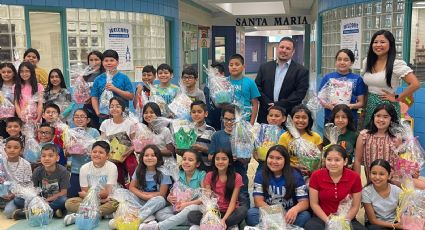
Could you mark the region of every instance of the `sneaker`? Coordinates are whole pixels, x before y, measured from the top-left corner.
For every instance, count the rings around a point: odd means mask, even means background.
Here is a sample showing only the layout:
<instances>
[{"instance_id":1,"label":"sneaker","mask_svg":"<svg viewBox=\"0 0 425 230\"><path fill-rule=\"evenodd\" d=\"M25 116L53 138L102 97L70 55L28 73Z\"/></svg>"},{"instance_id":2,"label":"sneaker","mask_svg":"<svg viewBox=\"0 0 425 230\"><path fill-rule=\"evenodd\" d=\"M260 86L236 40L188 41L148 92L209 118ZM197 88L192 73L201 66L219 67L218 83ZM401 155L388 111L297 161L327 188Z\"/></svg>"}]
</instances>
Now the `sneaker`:
<instances>
[{"instance_id":1,"label":"sneaker","mask_svg":"<svg viewBox=\"0 0 425 230\"><path fill-rule=\"evenodd\" d=\"M114 218L112 220L111 218L108 224L110 229L116 229L116 222Z\"/></svg>"},{"instance_id":2,"label":"sneaker","mask_svg":"<svg viewBox=\"0 0 425 230\"><path fill-rule=\"evenodd\" d=\"M61 209L57 209L54 214L56 216L54 217L61 218L63 217L63 213Z\"/></svg>"},{"instance_id":3,"label":"sneaker","mask_svg":"<svg viewBox=\"0 0 425 230\"><path fill-rule=\"evenodd\" d=\"M159 225L156 221L152 221L146 224L143 223L139 226L139 230L157 230L159 229Z\"/></svg>"},{"instance_id":4,"label":"sneaker","mask_svg":"<svg viewBox=\"0 0 425 230\"><path fill-rule=\"evenodd\" d=\"M73 214L69 214L64 217L64 222L65 226L66 226L70 225L75 224L76 216L78 215L75 213L71 213Z\"/></svg>"},{"instance_id":5,"label":"sneaker","mask_svg":"<svg viewBox=\"0 0 425 230\"><path fill-rule=\"evenodd\" d=\"M200 226L198 225L193 225L188 229L191 230L200 230Z\"/></svg>"},{"instance_id":6,"label":"sneaker","mask_svg":"<svg viewBox=\"0 0 425 230\"><path fill-rule=\"evenodd\" d=\"M26 215L24 210L20 209L17 209L13 212L12 217L13 219L18 220L26 219Z\"/></svg>"},{"instance_id":7,"label":"sneaker","mask_svg":"<svg viewBox=\"0 0 425 230\"><path fill-rule=\"evenodd\" d=\"M113 219L113 214L108 214L110 215L105 215L104 214L103 219Z\"/></svg>"},{"instance_id":8,"label":"sneaker","mask_svg":"<svg viewBox=\"0 0 425 230\"><path fill-rule=\"evenodd\" d=\"M230 230L239 230L239 229L238 225L235 225L228 228Z\"/></svg>"},{"instance_id":9,"label":"sneaker","mask_svg":"<svg viewBox=\"0 0 425 230\"><path fill-rule=\"evenodd\" d=\"M148 216L144 221L143 219L143 223L148 223L152 221L155 221L155 216L152 215Z\"/></svg>"}]
</instances>

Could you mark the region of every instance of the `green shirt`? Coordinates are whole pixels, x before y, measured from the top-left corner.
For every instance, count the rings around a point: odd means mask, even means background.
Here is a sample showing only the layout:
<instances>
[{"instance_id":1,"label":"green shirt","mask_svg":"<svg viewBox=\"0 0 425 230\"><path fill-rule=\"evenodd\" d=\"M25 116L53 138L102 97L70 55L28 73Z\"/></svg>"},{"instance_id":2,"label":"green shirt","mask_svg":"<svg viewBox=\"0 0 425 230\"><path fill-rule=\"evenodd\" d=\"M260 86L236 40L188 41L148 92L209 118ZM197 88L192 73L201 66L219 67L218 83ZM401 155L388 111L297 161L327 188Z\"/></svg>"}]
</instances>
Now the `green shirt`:
<instances>
[{"instance_id":1,"label":"green shirt","mask_svg":"<svg viewBox=\"0 0 425 230\"><path fill-rule=\"evenodd\" d=\"M345 148L347 152L348 156L348 164L352 164L354 156L354 150L357 139L358 134L357 133L350 130L347 130L344 134L340 134L338 138L338 144Z\"/></svg>"}]
</instances>

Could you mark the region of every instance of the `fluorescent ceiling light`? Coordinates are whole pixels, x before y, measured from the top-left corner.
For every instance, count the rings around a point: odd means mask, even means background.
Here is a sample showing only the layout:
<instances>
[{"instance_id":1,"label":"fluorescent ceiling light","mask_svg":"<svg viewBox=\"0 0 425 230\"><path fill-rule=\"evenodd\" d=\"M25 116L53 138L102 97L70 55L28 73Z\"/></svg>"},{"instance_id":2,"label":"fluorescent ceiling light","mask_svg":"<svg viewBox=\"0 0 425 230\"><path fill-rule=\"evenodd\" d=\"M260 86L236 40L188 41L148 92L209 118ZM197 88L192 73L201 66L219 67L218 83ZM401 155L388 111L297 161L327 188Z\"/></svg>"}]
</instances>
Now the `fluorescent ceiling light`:
<instances>
[{"instance_id":1,"label":"fluorescent ceiling light","mask_svg":"<svg viewBox=\"0 0 425 230\"><path fill-rule=\"evenodd\" d=\"M235 3L223 3L215 4L219 7L233 15L262 15L279 14L283 14L285 13L284 6L282 1L277 1L279 2L274 1L276 2L257 2Z\"/></svg>"}]
</instances>

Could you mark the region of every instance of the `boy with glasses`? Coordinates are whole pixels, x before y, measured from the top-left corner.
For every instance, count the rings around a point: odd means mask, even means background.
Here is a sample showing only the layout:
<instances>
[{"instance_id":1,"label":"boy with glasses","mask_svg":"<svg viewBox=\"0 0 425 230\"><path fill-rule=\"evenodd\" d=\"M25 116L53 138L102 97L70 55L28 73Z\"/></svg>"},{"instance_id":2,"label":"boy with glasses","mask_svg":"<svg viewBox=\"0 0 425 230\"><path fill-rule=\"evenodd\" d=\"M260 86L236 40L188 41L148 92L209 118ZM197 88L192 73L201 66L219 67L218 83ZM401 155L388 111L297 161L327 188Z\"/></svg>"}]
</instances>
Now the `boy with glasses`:
<instances>
[{"instance_id":1,"label":"boy with glasses","mask_svg":"<svg viewBox=\"0 0 425 230\"><path fill-rule=\"evenodd\" d=\"M198 73L192 66L188 66L182 71L182 75L181 79L184 87L185 87L185 91L186 95L190 97L193 101L197 101L199 100L204 102L205 104L205 96L203 92L197 87Z\"/></svg>"}]
</instances>

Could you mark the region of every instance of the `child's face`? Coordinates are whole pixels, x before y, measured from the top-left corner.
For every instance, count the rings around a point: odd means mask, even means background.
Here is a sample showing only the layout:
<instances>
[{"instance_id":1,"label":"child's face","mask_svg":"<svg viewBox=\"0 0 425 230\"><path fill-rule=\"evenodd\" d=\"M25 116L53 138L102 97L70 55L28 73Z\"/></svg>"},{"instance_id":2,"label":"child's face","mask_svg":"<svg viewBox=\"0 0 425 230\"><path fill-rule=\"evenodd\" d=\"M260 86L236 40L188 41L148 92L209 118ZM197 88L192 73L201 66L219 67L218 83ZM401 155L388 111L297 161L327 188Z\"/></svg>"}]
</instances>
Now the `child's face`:
<instances>
[{"instance_id":1,"label":"child's face","mask_svg":"<svg viewBox=\"0 0 425 230\"><path fill-rule=\"evenodd\" d=\"M142 81L146 84L153 84L153 82L156 76L151 72L143 72L142 75Z\"/></svg>"},{"instance_id":2,"label":"child's face","mask_svg":"<svg viewBox=\"0 0 425 230\"><path fill-rule=\"evenodd\" d=\"M30 62L31 64L35 66L37 65L39 61L35 53L29 52L31 53L29 53L24 57L24 61Z\"/></svg>"},{"instance_id":3,"label":"child's face","mask_svg":"<svg viewBox=\"0 0 425 230\"><path fill-rule=\"evenodd\" d=\"M170 72L168 72L170 71L165 69L163 70L158 70L157 75L158 73L158 78L161 83L169 83L171 79L171 75L172 76Z\"/></svg>"},{"instance_id":4,"label":"child's face","mask_svg":"<svg viewBox=\"0 0 425 230\"><path fill-rule=\"evenodd\" d=\"M229 63L229 67L230 75L233 76L238 76L242 74L244 69L244 66L239 59L231 59Z\"/></svg>"},{"instance_id":5,"label":"child's face","mask_svg":"<svg viewBox=\"0 0 425 230\"><path fill-rule=\"evenodd\" d=\"M10 136L14 137L18 137L20 135L21 129L21 125L20 127L19 123L15 122L8 122L6 127L6 131Z\"/></svg>"},{"instance_id":6,"label":"child's face","mask_svg":"<svg viewBox=\"0 0 425 230\"><path fill-rule=\"evenodd\" d=\"M4 82L9 82L13 81L14 74L13 73L12 69L8 67L3 67L1 70L1 76Z\"/></svg>"},{"instance_id":7,"label":"child's face","mask_svg":"<svg viewBox=\"0 0 425 230\"><path fill-rule=\"evenodd\" d=\"M199 124L204 122L206 117L208 116L208 112L204 111L204 109L199 105L194 105L191 110L191 117L193 121L194 122Z\"/></svg>"},{"instance_id":8,"label":"child's face","mask_svg":"<svg viewBox=\"0 0 425 230\"><path fill-rule=\"evenodd\" d=\"M157 117L153 110L151 109L153 108L147 107L143 112L143 118L148 124L152 122L156 117L157 119Z\"/></svg>"},{"instance_id":9,"label":"child's face","mask_svg":"<svg viewBox=\"0 0 425 230\"><path fill-rule=\"evenodd\" d=\"M25 66L23 66L20 71L19 73L21 78L24 82L29 80L31 76L31 74L30 69Z\"/></svg>"},{"instance_id":10,"label":"child's face","mask_svg":"<svg viewBox=\"0 0 425 230\"><path fill-rule=\"evenodd\" d=\"M380 109L374 116L374 123L378 130L386 130L389 128L391 121L391 115L384 109Z\"/></svg>"},{"instance_id":11,"label":"child's face","mask_svg":"<svg viewBox=\"0 0 425 230\"><path fill-rule=\"evenodd\" d=\"M123 107L117 102L119 101L113 100L110 103L109 107L109 111L111 116L114 117L122 116L123 112Z\"/></svg>"},{"instance_id":12,"label":"child's face","mask_svg":"<svg viewBox=\"0 0 425 230\"><path fill-rule=\"evenodd\" d=\"M195 86L197 79L194 75L183 74L182 79L184 86L190 88Z\"/></svg>"},{"instance_id":13,"label":"child's face","mask_svg":"<svg viewBox=\"0 0 425 230\"><path fill-rule=\"evenodd\" d=\"M370 179L373 184L378 187L386 186L390 177L387 170L383 167L378 165L376 165L372 167L370 171Z\"/></svg>"},{"instance_id":14,"label":"child's face","mask_svg":"<svg viewBox=\"0 0 425 230\"><path fill-rule=\"evenodd\" d=\"M285 114L282 114L281 111L274 109L270 109L267 116L267 120L268 124L273 125L281 126L286 120L286 118Z\"/></svg>"},{"instance_id":15,"label":"child's face","mask_svg":"<svg viewBox=\"0 0 425 230\"><path fill-rule=\"evenodd\" d=\"M225 112L223 116L223 122L225 130L225 131L230 132L233 130L233 126L235 121L235 115L231 113L227 112Z\"/></svg>"},{"instance_id":16,"label":"child's face","mask_svg":"<svg viewBox=\"0 0 425 230\"><path fill-rule=\"evenodd\" d=\"M197 162L196 154L192 152L187 151L183 154L182 158L182 162L181 163L182 167L185 172L191 172L195 170L200 164L201 163Z\"/></svg>"},{"instance_id":17,"label":"child's face","mask_svg":"<svg viewBox=\"0 0 425 230\"><path fill-rule=\"evenodd\" d=\"M56 164L59 160L59 155L51 150L49 149L47 150L42 150L41 155L41 161L42 165L46 167L50 167Z\"/></svg>"},{"instance_id":18,"label":"child's face","mask_svg":"<svg viewBox=\"0 0 425 230\"><path fill-rule=\"evenodd\" d=\"M341 110L335 114L334 123L339 129L344 130L345 130L348 124L348 118L345 112Z\"/></svg>"},{"instance_id":19,"label":"child's face","mask_svg":"<svg viewBox=\"0 0 425 230\"><path fill-rule=\"evenodd\" d=\"M340 72L344 73L349 72L350 68L352 64L352 63L348 55L344 52L340 52L337 57L336 60L336 69Z\"/></svg>"},{"instance_id":20,"label":"child's face","mask_svg":"<svg viewBox=\"0 0 425 230\"><path fill-rule=\"evenodd\" d=\"M306 112L302 111L299 111L295 113L293 117L293 121L295 125L295 127L299 130L303 130L303 131L308 127L309 119L308 114Z\"/></svg>"},{"instance_id":21,"label":"child's face","mask_svg":"<svg viewBox=\"0 0 425 230\"><path fill-rule=\"evenodd\" d=\"M115 59L111 57L105 57L102 64L103 64L103 65L105 69L105 70L110 71L114 71L117 67L119 62Z\"/></svg>"},{"instance_id":22,"label":"child's face","mask_svg":"<svg viewBox=\"0 0 425 230\"><path fill-rule=\"evenodd\" d=\"M97 146L93 148L91 154L91 159L94 165L102 167L108 159L109 157L109 153L107 153L105 149L99 146Z\"/></svg>"},{"instance_id":23,"label":"child's face","mask_svg":"<svg viewBox=\"0 0 425 230\"><path fill-rule=\"evenodd\" d=\"M61 79L59 75L56 71L55 71L51 73L49 77L49 79L52 85L55 86L60 86L61 82Z\"/></svg>"},{"instance_id":24,"label":"child's face","mask_svg":"<svg viewBox=\"0 0 425 230\"><path fill-rule=\"evenodd\" d=\"M40 143L44 143L51 142L52 141L54 137L54 133L52 132L52 128L50 127L40 127L37 132L37 137L40 142Z\"/></svg>"},{"instance_id":25,"label":"child's face","mask_svg":"<svg viewBox=\"0 0 425 230\"><path fill-rule=\"evenodd\" d=\"M215 165L218 170L219 171L223 171L227 170L227 169L229 165L229 159L227 155L224 153L220 152L215 155Z\"/></svg>"},{"instance_id":26,"label":"child's face","mask_svg":"<svg viewBox=\"0 0 425 230\"><path fill-rule=\"evenodd\" d=\"M78 127L87 127L88 123L89 125L90 119L85 112L81 111L82 110L78 110L74 113L73 120L74 124Z\"/></svg>"},{"instance_id":27,"label":"child's face","mask_svg":"<svg viewBox=\"0 0 425 230\"><path fill-rule=\"evenodd\" d=\"M145 152L143 156L143 162L146 166L147 167L155 167L158 161L158 160L153 150L154 149L148 148Z\"/></svg>"},{"instance_id":28,"label":"child's face","mask_svg":"<svg viewBox=\"0 0 425 230\"><path fill-rule=\"evenodd\" d=\"M8 158L9 159L14 160L16 159L22 154L23 150L22 146L21 145L18 141L10 140L12 141L7 142L4 149L6 154Z\"/></svg>"},{"instance_id":29,"label":"child's face","mask_svg":"<svg viewBox=\"0 0 425 230\"><path fill-rule=\"evenodd\" d=\"M343 168L347 161L346 159L344 160L341 154L337 151L330 151L326 157L325 162L326 168L332 173L342 173Z\"/></svg>"},{"instance_id":30,"label":"child's face","mask_svg":"<svg viewBox=\"0 0 425 230\"><path fill-rule=\"evenodd\" d=\"M42 115L42 116L46 121L48 123L52 123L58 120L59 116L59 115L58 111L54 108L48 107L50 108L46 108Z\"/></svg>"},{"instance_id":31,"label":"child's face","mask_svg":"<svg viewBox=\"0 0 425 230\"><path fill-rule=\"evenodd\" d=\"M283 156L277 151L274 150L270 152L268 157L267 160L267 167L276 175L281 175L285 162L285 160Z\"/></svg>"},{"instance_id":32,"label":"child's face","mask_svg":"<svg viewBox=\"0 0 425 230\"><path fill-rule=\"evenodd\" d=\"M100 68L101 63L101 59L97 56L93 54L89 56L89 64L90 66L95 68L96 70Z\"/></svg>"}]
</instances>

